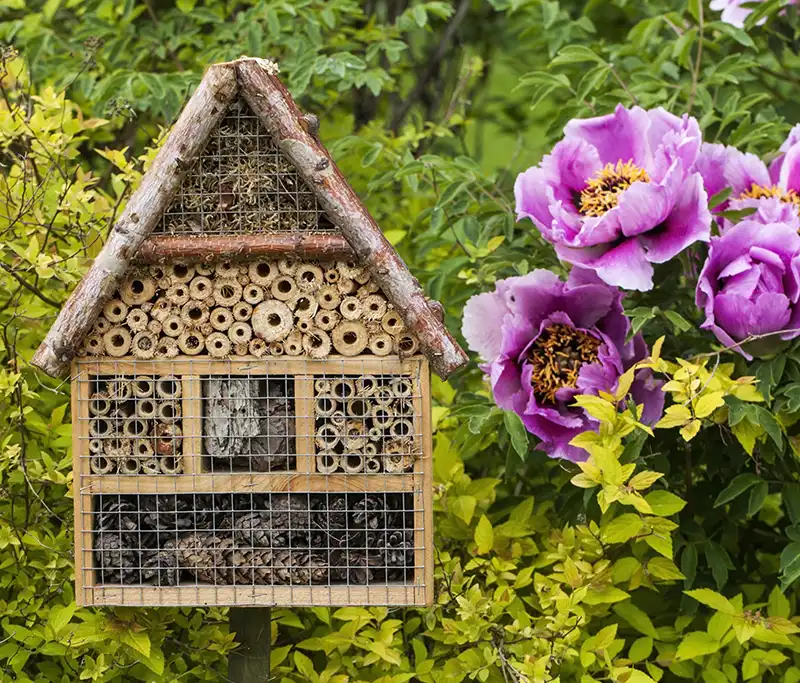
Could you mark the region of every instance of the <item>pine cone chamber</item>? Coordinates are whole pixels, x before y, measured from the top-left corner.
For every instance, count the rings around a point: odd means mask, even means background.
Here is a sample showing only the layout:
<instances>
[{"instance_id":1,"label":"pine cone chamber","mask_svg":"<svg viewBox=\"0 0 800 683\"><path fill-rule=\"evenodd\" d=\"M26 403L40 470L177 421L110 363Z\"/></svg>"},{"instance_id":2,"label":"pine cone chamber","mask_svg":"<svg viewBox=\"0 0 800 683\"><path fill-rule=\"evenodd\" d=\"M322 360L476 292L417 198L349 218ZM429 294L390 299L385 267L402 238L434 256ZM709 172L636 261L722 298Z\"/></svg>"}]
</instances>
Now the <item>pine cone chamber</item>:
<instances>
[{"instance_id":1,"label":"pine cone chamber","mask_svg":"<svg viewBox=\"0 0 800 683\"><path fill-rule=\"evenodd\" d=\"M175 586L180 585L350 585L413 581L415 562L413 495L398 493L294 494L199 494L127 496L121 495L95 496L94 550L98 584Z\"/></svg>"}]
</instances>

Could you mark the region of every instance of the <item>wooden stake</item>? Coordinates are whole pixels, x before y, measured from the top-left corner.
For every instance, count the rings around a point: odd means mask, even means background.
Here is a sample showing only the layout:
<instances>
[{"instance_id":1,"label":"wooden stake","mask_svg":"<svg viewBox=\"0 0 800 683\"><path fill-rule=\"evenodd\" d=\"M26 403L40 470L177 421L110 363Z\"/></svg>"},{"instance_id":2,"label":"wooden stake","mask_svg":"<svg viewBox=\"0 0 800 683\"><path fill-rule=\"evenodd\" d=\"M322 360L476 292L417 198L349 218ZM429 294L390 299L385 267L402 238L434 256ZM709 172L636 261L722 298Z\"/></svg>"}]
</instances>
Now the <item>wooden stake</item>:
<instances>
[{"instance_id":1,"label":"wooden stake","mask_svg":"<svg viewBox=\"0 0 800 683\"><path fill-rule=\"evenodd\" d=\"M231 632L235 634L235 641L240 645L229 654L228 679L231 683L267 683L270 675L271 621L271 608L267 607L248 608L232 607L229 611L229 624Z\"/></svg>"}]
</instances>

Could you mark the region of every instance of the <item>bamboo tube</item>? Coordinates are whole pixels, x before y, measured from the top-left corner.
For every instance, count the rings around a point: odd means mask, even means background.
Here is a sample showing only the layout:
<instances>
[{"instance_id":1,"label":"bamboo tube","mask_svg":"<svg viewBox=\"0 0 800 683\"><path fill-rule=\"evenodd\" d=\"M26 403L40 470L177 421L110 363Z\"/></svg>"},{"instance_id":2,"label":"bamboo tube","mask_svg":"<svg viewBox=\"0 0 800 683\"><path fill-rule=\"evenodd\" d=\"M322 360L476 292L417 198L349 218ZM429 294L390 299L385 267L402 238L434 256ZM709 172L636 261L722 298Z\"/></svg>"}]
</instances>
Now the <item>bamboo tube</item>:
<instances>
[{"instance_id":1,"label":"bamboo tube","mask_svg":"<svg viewBox=\"0 0 800 683\"><path fill-rule=\"evenodd\" d=\"M392 337L385 333L380 333L378 334L370 335L369 340L368 348L375 356L384 357L391 354L394 346Z\"/></svg>"},{"instance_id":2,"label":"bamboo tube","mask_svg":"<svg viewBox=\"0 0 800 683\"><path fill-rule=\"evenodd\" d=\"M213 294L213 285L211 279L205 276L195 276L189 284L189 295L192 299L199 300L204 300Z\"/></svg>"},{"instance_id":3,"label":"bamboo tube","mask_svg":"<svg viewBox=\"0 0 800 683\"><path fill-rule=\"evenodd\" d=\"M331 452L323 452L316 455L316 466L317 472L324 474L334 474L341 466L340 456Z\"/></svg>"},{"instance_id":4,"label":"bamboo tube","mask_svg":"<svg viewBox=\"0 0 800 683\"><path fill-rule=\"evenodd\" d=\"M312 327L311 322L307 320L301 320L296 323L295 329L296 329L305 335Z\"/></svg>"},{"instance_id":5,"label":"bamboo tube","mask_svg":"<svg viewBox=\"0 0 800 683\"><path fill-rule=\"evenodd\" d=\"M157 335L147 329L136 333L132 341L131 347L134 357L142 359L149 359L154 357L157 343Z\"/></svg>"},{"instance_id":6,"label":"bamboo tube","mask_svg":"<svg viewBox=\"0 0 800 683\"><path fill-rule=\"evenodd\" d=\"M152 298L156 292L156 283L154 279L147 274L141 273L127 278L121 285L119 290L121 299L129 306L139 306Z\"/></svg>"},{"instance_id":7,"label":"bamboo tube","mask_svg":"<svg viewBox=\"0 0 800 683\"><path fill-rule=\"evenodd\" d=\"M139 310L141 310L148 315L153 306L153 302L152 301L148 301L144 303L139 307Z\"/></svg>"},{"instance_id":8,"label":"bamboo tube","mask_svg":"<svg viewBox=\"0 0 800 683\"><path fill-rule=\"evenodd\" d=\"M314 296L308 293L301 293L291 299L287 304L297 318L303 320L309 320L313 319L319 308L319 304Z\"/></svg>"},{"instance_id":9,"label":"bamboo tube","mask_svg":"<svg viewBox=\"0 0 800 683\"><path fill-rule=\"evenodd\" d=\"M92 472L99 475L103 475L111 473L116 470L116 462L102 455L94 455L90 461L90 468Z\"/></svg>"},{"instance_id":10,"label":"bamboo tube","mask_svg":"<svg viewBox=\"0 0 800 683\"><path fill-rule=\"evenodd\" d=\"M306 263L298 266L294 276L295 281L299 289L306 292L312 292L318 290L323 284L323 269L314 264Z\"/></svg>"},{"instance_id":11,"label":"bamboo tube","mask_svg":"<svg viewBox=\"0 0 800 683\"><path fill-rule=\"evenodd\" d=\"M419 344L417 338L413 335L409 333L404 333L399 335L395 339L395 345L397 353L404 356L412 356L419 350Z\"/></svg>"},{"instance_id":12,"label":"bamboo tube","mask_svg":"<svg viewBox=\"0 0 800 683\"><path fill-rule=\"evenodd\" d=\"M125 458L130 457L132 450L131 441L127 439L115 439L106 439L104 446L104 452L106 456L114 460L118 461Z\"/></svg>"},{"instance_id":13,"label":"bamboo tube","mask_svg":"<svg viewBox=\"0 0 800 683\"><path fill-rule=\"evenodd\" d=\"M414 457L407 454L397 453L383 455L383 464L385 472L389 474L397 474L409 471L413 469L414 461Z\"/></svg>"},{"instance_id":14,"label":"bamboo tube","mask_svg":"<svg viewBox=\"0 0 800 683\"><path fill-rule=\"evenodd\" d=\"M114 357L121 357L128 354L131 344L131 336L129 331L125 327L116 326L107 331L103 336L103 344L107 355Z\"/></svg>"},{"instance_id":15,"label":"bamboo tube","mask_svg":"<svg viewBox=\"0 0 800 683\"><path fill-rule=\"evenodd\" d=\"M363 446L363 451L365 455L372 456L377 455L378 451L378 448L375 442L369 441Z\"/></svg>"},{"instance_id":16,"label":"bamboo tube","mask_svg":"<svg viewBox=\"0 0 800 683\"><path fill-rule=\"evenodd\" d=\"M223 278L215 281L213 287L213 295L217 305L225 307L230 307L242 299L243 289L237 280L233 278Z\"/></svg>"},{"instance_id":17,"label":"bamboo tube","mask_svg":"<svg viewBox=\"0 0 800 683\"><path fill-rule=\"evenodd\" d=\"M343 429L345 426L347 421L347 417L342 409L338 409L332 413L328 419L335 426Z\"/></svg>"},{"instance_id":18,"label":"bamboo tube","mask_svg":"<svg viewBox=\"0 0 800 683\"><path fill-rule=\"evenodd\" d=\"M188 286L184 284L174 284L176 285L171 285L166 294L168 300L173 307L181 307L187 303L190 299Z\"/></svg>"},{"instance_id":19,"label":"bamboo tube","mask_svg":"<svg viewBox=\"0 0 800 683\"><path fill-rule=\"evenodd\" d=\"M379 458L371 456L365 456L365 471L371 474L375 474L380 473L381 469L381 463Z\"/></svg>"},{"instance_id":20,"label":"bamboo tube","mask_svg":"<svg viewBox=\"0 0 800 683\"><path fill-rule=\"evenodd\" d=\"M318 290L316 297L320 308L331 311L337 309L341 301L341 295L336 287L332 285L325 285Z\"/></svg>"},{"instance_id":21,"label":"bamboo tube","mask_svg":"<svg viewBox=\"0 0 800 683\"><path fill-rule=\"evenodd\" d=\"M367 439L367 431L366 426L363 420L348 420L345 426L344 434L342 439L345 449L349 451L362 449Z\"/></svg>"},{"instance_id":22,"label":"bamboo tube","mask_svg":"<svg viewBox=\"0 0 800 683\"><path fill-rule=\"evenodd\" d=\"M94 332L101 335L111 329L112 325L104 316L99 316L95 322L94 328Z\"/></svg>"},{"instance_id":23,"label":"bamboo tube","mask_svg":"<svg viewBox=\"0 0 800 683\"><path fill-rule=\"evenodd\" d=\"M373 426L368 429L368 440L375 442L380 442L383 438L383 430L379 427Z\"/></svg>"},{"instance_id":24,"label":"bamboo tube","mask_svg":"<svg viewBox=\"0 0 800 683\"><path fill-rule=\"evenodd\" d=\"M204 300L204 302L210 311L216 308L217 306L216 300L214 296L213 295L208 297Z\"/></svg>"},{"instance_id":25,"label":"bamboo tube","mask_svg":"<svg viewBox=\"0 0 800 683\"><path fill-rule=\"evenodd\" d=\"M148 273L153 279L157 281L161 280L167 276L163 266L160 264L153 264L148 267L147 270Z\"/></svg>"},{"instance_id":26,"label":"bamboo tube","mask_svg":"<svg viewBox=\"0 0 800 683\"><path fill-rule=\"evenodd\" d=\"M143 458L139 460L142 474L149 475L154 475L159 473L160 471L158 459L154 457L148 458Z\"/></svg>"},{"instance_id":27,"label":"bamboo tube","mask_svg":"<svg viewBox=\"0 0 800 683\"><path fill-rule=\"evenodd\" d=\"M175 339L168 337L163 337L158 340L156 348L156 357L169 359L170 358L174 358L178 355L179 351L178 345Z\"/></svg>"},{"instance_id":28,"label":"bamboo tube","mask_svg":"<svg viewBox=\"0 0 800 683\"><path fill-rule=\"evenodd\" d=\"M179 441L182 433L178 425L171 423L158 423L155 428L155 434L156 438L155 445L155 451L159 456L168 455L173 455L181 451Z\"/></svg>"},{"instance_id":29,"label":"bamboo tube","mask_svg":"<svg viewBox=\"0 0 800 683\"><path fill-rule=\"evenodd\" d=\"M381 386L376 389L374 401L379 405L383 406L387 406L391 405L395 398L395 397L391 390L388 386Z\"/></svg>"},{"instance_id":30,"label":"bamboo tube","mask_svg":"<svg viewBox=\"0 0 800 683\"><path fill-rule=\"evenodd\" d=\"M270 355L278 357L284 355L285 353L284 343L280 341L276 341L270 343L267 348L270 354ZM262 341L261 339L257 341ZM251 344L253 343L251 340Z\"/></svg>"},{"instance_id":31,"label":"bamboo tube","mask_svg":"<svg viewBox=\"0 0 800 683\"><path fill-rule=\"evenodd\" d=\"M125 436L133 438L146 436L148 432L148 426L146 420L132 417L123 422L123 433Z\"/></svg>"},{"instance_id":32,"label":"bamboo tube","mask_svg":"<svg viewBox=\"0 0 800 683\"><path fill-rule=\"evenodd\" d=\"M335 267L333 268L326 268L323 275L324 281L329 284L334 284L339 281L340 275L338 271Z\"/></svg>"},{"instance_id":33,"label":"bamboo tube","mask_svg":"<svg viewBox=\"0 0 800 683\"><path fill-rule=\"evenodd\" d=\"M356 296L347 296L342 299L339 310L343 318L347 320L357 320L362 317L362 313L363 311L361 302Z\"/></svg>"},{"instance_id":34,"label":"bamboo tube","mask_svg":"<svg viewBox=\"0 0 800 683\"><path fill-rule=\"evenodd\" d=\"M396 399L393 404L394 412L397 417L402 417L413 418L414 414L414 410L412 402L406 399Z\"/></svg>"},{"instance_id":35,"label":"bamboo tube","mask_svg":"<svg viewBox=\"0 0 800 683\"><path fill-rule=\"evenodd\" d=\"M114 298L107 302L103 309L103 312L105 319L114 324L120 323L124 321L127 315L128 309L128 305L119 299Z\"/></svg>"},{"instance_id":36,"label":"bamboo tube","mask_svg":"<svg viewBox=\"0 0 800 683\"><path fill-rule=\"evenodd\" d=\"M302 343L302 336L300 332L296 331L292 331L286 338L284 341L284 350L286 355L291 356L297 356L301 355L303 350Z\"/></svg>"},{"instance_id":37,"label":"bamboo tube","mask_svg":"<svg viewBox=\"0 0 800 683\"><path fill-rule=\"evenodd\" d=\"M392 426L395 420L395 416L391 407L384 405L373 405L370 409L370 415L373 425L383 430L385 430Z\"/></svg>"},{"instance_id":38,"label":"bamboo tube","mask_svg":"<svg viewBox=\"0 0 800 683\"><path fill-rule=\"evenodd\" d=\"M103 416L108 414L111 408L111 403L108 394L105 392L96 392L90 396L88 408L90 415L95 416Z\"/></svg>"},{"instance_id":39,"label":"bamboo tube","mask_svg":"<svg viewBox=\"0 0 800 683\"><path fill-rule=\"evenodd\" d=\"M180 401L163 401L158 404L157 409L157 415L160 422L165 423L172 423L180 419L182 411Z\"/></svg>"},{"instance_id":40,"label":"bamboo tube","mask_svg":"<svg viewBox=\"0 0 800 683\"><path fill-rule=\"evenodd\" d=\"M160 335L162 333L163 329L162 323L159 321L154 319L148 320L147 330L151 332L156 335Z\"/></svg>"},{"instance_id":41,"label":"bamboo tube","mask_svg":"<svg viewBox=\"0 0 800 683\"><path fill-rule=\"evenodd\" d=\"M255 308L251 319L252 329L256 336L267 342L279 341L287 337L293 329L294 319L292 312L286 304L280 301L269 300L261 303Z\"/></svg>"},{"instance_id":42,"label":"bamboo tube","mask_svg":"<svg viewBox=\"0 0 800 683\"><path fill-rule=\"evenodd\" d=\"M195 268L189 264L181 262L173 262L166 267L167 275L173 284L180 284L187 283L195 276Z\"/></svg>"},{"instance_id":43,"label":"bamboo tube","mask_svg":"<svg viewBox=\"0 0 800 683\"><path fill-rule=\"evenodd\" d=\"M336 267L342 278L354 279L359 275L363 273L364 269L357 261L337 261Z\"/></svg>"},{"instance_id":44,"label":"bamboo tube","mask_svg":"<svg viewBox=\"0 0 800 683\"><path fill-rule=\"evenodd\" d=\"M318 311L314 318L315 325L324 331L329 332L333 330L340 321L340 316L338 312L334 310L323 310Z\"/></svg>"},{"instance_id":45,"label":"bamboo tube","mask_svg":"<svg viewBox=\"0 0 800 683\"><path fill-rule=\"evenodd\" d=\"M220 331L226 331L234 321L232 312L225 308L214 308L210 315L210 322L214 329Z\"/></svg>"},{"instance_id":46,"label":"bamboo tube","mask_svg":"<svg viewBox=\"0 0 800 683\"><path fill-rule=\"evenodd\" d=\"M338 409L338 402L332 395L325 393L319 393L315 400L315 415L318 417L329 417Z\"/></svg>"},{"instance_id":47,"label":"bamboo tube","mask_svg":"<svg viewBox=\"0 0 800 683\"><path fill-rule=\"evenodd\" d=\"M349 416L356 418L366 418L370 413L370 409L371 407L369 401L363 398L356 398L354 397L347 401L346 406L346 411Z\"/></svg>"},{"instance_id":48,"label":"bamboo tube","mask_svg":"<svg viewBox=\"0 0 800 683\"><path fill-rule=\"evenodd\" d=\"M183 463L181 457L167 456L158 458L158 462L160 470L163 474L169 475L180 474L183 470Z\"/></svg>"},{"instance_id":49,"label":"bamboo tube","mask_svg":"<svg viewBox=\"0 0 800 683\"><path fill-rule=\"evenodd\" d=\"M251 282L262 287L269 287L274 279L277 277L279 272L275 263L263 260L254 262L249 265L248 272Z\"/></svg>"},{"instance_id":50,"label":"bamboo tube","mask_svg":"<svg viewBox=\"0 0 800 683\"><path fill-rule=\"evenodd\" d=\"M264 340L257 338L252 338L248 344L248 350L251 355L258 357L264 357L268 352L268 346ZM281 342L276 342L279 344Z\"/></svg>"},{"instance_id":51,"label":"bamboo tube","mask_svg":"<svg viewBox=\"0 0 800 683\"><path fill-rule=\"evenodd\" d=\"M162 399L179 399L182 395L182 387L180 378L168 375L157 378L155 385L155 395Z\"/></svg>"},{"instance_id":52,"label":"bamboo tube","mask_svg":"<svg viewBox=\"0 0 800 683\"><path fill-rule=\"evenodd\" d=\"M212 263L198 262L194 264L195 270L195 274L199 276L203 276L208 277L214 275L214 267Z\"/></svg>"},{"instance_id":53,"label":"bamboo tube","mask_svg":"<svg viewBox=\"0 0 800 683\"><path fill-rule=\"evenodd\" d=\"M387 311L387 302L380 294L370 294L363 299L362 302L363 317L368 320L380 321L385 315Z\"/></svg>"},{"instance_id":54,"label":"bamboo tube","mask_svg":"<svg viewBox=\"0 0 800 683\"><path fill-rule=\"evenodd\" d=\"M356 454L349 454L342 457L342 466L345 472L349 474L355 474L364 471L364 456Z\"/></svg>"},{"instance_id":55,"label":"bamboo tube","mask_svg":"<svg viewBox=\"0 0 800 683\"><path fill-rule=\"evenodd\" d=\"M240 273L239 265L231 261L222 261L217 263L216 268L216 274L218 278L223 279L237 278Z\"/></svg>"},{"instance_id":56,"label":"bamboo tube","mask_svg":"<svg viewBox=\"0 0 800 683\"><path fill-rule=\"evenodd\" d=\"M378 381L376 377L372 375L365 375L355 380L356 394L361 397L369 397L375 394L378 386Z\"/></svg>"},{"instance_id":57,"label":"bamboo tube","mask_svg":"<svg viewBox=\"0 0 800 683\"><path fill-rule=\"evenodd\" d=\"M102 439L98 438L93 438L89 440L89 450L91 454L103 453L103 443Z\"/></svg>"},{"instance_id":58,"label":"bamboo tube","mask_svg":"<svg viewBox=\"0 0 800 683\"><path fill-rule=\"evenodd\" d=\"M389 429L391 436L397 439L412 437L414 434L414 426L412 421L408 419L396 419Z\"/></svg>"},{"instance_id":59,"label":"bamboo tube","mask_svg":"<svg viewBox=\"0 0 800 683\"><path fill-rule=\"evenodd\" d=\"M102 355L104 351L104 342L102 336L98 334L92 334L85 339L84 348L89 355Z\"/></svg>"},{"instance_id":60,"label":"bamboo tube","mask_svg":"<svg viewBox=\"0 0 800 683\"><path fill-rule=\"evenodd\" d=\"M165 277L157 281L157 289L167 291L171 286L172 288L172 283L169 277Z\"/></svg>"},{"instance_id":61,"label":"bamboo tube","mask_svg":"<svg viewBox=\"0 0 800 683\"><path fill-rule=\"evenodd\" d=\"M208 307L204 301L199 301L191 300L181 307L180 317L186 329L196 327L209 320L210 313Z\"/></svg>"},{"instance_id":62,"label":"bamboo tube","mask_svg":"<svg viewBox=\"0 0 800 683\"><path fill-rule=\"evenodd\" d=\"M247 345L253 335L252 327L247 323L238 321L233 323L227 332L229 339L235 344L243 344Z\"/></svg>"},{"instance_id":63,"label":"bamboo tube","mask_svg":"<svg viewBox=\"0 0 800 683\"><path fill-rule=\"evenodd\" d=\"M140 469L140 460L130 457L119 460L119 473L125 475L135 475L139 473Z\"/></svg>"},{"instance_id":64,"label":"bamboo tube","mask_svg":"<svg viewBox=\"0 0 800 683\"><path fill-rule=\"evenodd\" d=\"M148 314L141 308L133 308L128 313L126 319L126 323L130 330L134 332L138 332L146 329L149 321Z\"/></svg>"},{"instance_id":65,"label":"bamboo tube","mask_svg":"<svg viewBox=\"0 0 800 683\"><path fill-rule=\"evenodd\" d=\"M243 357L248 355L249 350L248 343L242 342L238 342L233 344L233 351L236 356Z\"/></svg>"},{"instance_id":66,"label":"bamboo tube","mask_svg":"<svg viewBox=\"0 0 800 683\"><path fill-rule=\"evenodd\" d=\"M280 301L288 301L297 295L297 285L293 278L288 275L281 275L272 282L270 290L274 298Z\"/></svg>"},{"instance_id":67,"label":"bamboo tube","mask_svg":"<svg viewBox=\"0 0 800 683\"><path fill-rule=\"evenodd\" d=\"M388 310L381 319L381 324L384 331L388 334L395 336L401 333L405 329L405 325L399 314L394 310Z\"/></svg>"},{"instance_id":68,"label":"bamboo tube","mask_svg":"<svg viewBox=\"0 0 800 683\"><path fill-rule=\"evenodd\" d=\"M246 302L242 301L235 304L232 309L234 320L238 322L245 322L250 320L254 309L252 305Z\"/></svg>"},{"instance_id":69,"label":"bamboo tube","mask_svg":"<svg viewBox=\"0 0 800 683\"><path fill-rule=\"evenodd\" d=\"M354 280L347 278L342 277L336 284L336 288L341 295L351 295L356 293L358 288L357 284Z\"/></svg>"},{"instance_id":70,"label":"bamboo tube","mask_svg":"<svg viewBox=\"0 0 800 683\"><path fill-rule=\"evenodd\" d=\"M243 293L243 297L244 301L253 306L257 305L263 301L265 297L264 289L259 285L251 283L244 288Z\"/></svg>"},{"instance_id":71,"label":"bamboo tube","mask_svg":"<svg viewBox=\"0 0 800 683\"><path fill-rule=\"evenodd\" d=\"M304 334L302 342L303 348L308 356L312 358L325 358L330 354L332 347L331 340L328 334L324 331L315 327L311 327L306 334Z\"/></svg>"},{"instance_id":72,"label":"bamboo tube","mask_svg":"<svg viewBox=\"0 0 800 683\"><path fill-rule=\"evenodd\" d=\"M135 413L140 419L145 420L155 419L157 408L155 399L151 398L142 398L135 401Z\"/></svg>"},{"instance_id":73,"label":"bamboo tube","mask_svg":"<svg viewBox=\"0 0 800 683\"><path fill-rule=\"evenodd\" d=\"M129 380L120 378L107 381L107 392L110 399L114 401L125 401L129 399L132 394Z\"/></svg>"},{"instance_id":74,"label":"bamboo tube","mask_svg":"<svg viewBox=\"0 0 800 683\"><path fill-rule=\"evenodd\" d=\"M365 283L363 283L359 290L359 294L363 294L365 296L372 294L381 294L383 299L383 295L379 283L375 279L371 279Z\"/></svg>"},{"instance_id":75,"label":"bamboo tube","mask_svg":"<svg viewBox=\"0 0 800 683\"><path fill-rule=\"evenodd\" d=\"M205 345L208 352L212 357L223 358L230 355L232 348L232 344L227 335L221 332L214 332L206 337Z\"/></svg>"},{"instance_id":76,"label":"bamboo tube","mask_svg":"<svg viewBox=\"0 0 800 683\"><path fill-rule=\"evenodd\" d=\"M331 383L329 380L321 378L317 378L314 383L315 392L318 394L325 394L330 393L331 389Z\"/></svg>"},{"instance_id":77,"label":"bamboo tube","mask_svg":"<svg viewBox=\"0 0 800 683\"><path fill-rule=\"evenodd\" d=\"M406 377L394 377L389 384L389 388L394 396L400 398L410 398L413 394L413 383L411 379Z\"/></svg>"},{"instance_id":78,"label":"bamboo tube","mask_svg":"<svg viewBox=\"0 0 800 683\"><path fill-rule=\"evenodd\" d=\"M340 435L339 431L334 425L328 424L324 424L317 429L315 436L315 443L320 450L331 450L337 446L340 440Z\"/></svg>"},{"instance_id":79,"label":"bamboo tube","mask_svg":"<svg viewBox=\"0 0 800 683\"><path fill-rule=\"evenodd\" d=\"M361 354L367 346L368 340L368 335L364 324L358 321L343 321L336 326L332 332L332 339L333 345L337 352L345 356L352 357Z\"/></svg>"},{"instance_id":80,"label":"bamboo tube","mask_svg":"<svg viewBox=\"0 0 800 683\"><path fill-rule=\"evenodd\" d=\"M215 332L215 329L208 320L200 325L197 329L204 338L206 338L211 334Z\"/></svg>"},{"instance_id":81,"label":"bamboo tube","mask_svg":"<svg viewBox=\"0 0 800 683\"><path fill-rule=\"evenodd\" d=\"M134 456L140 459L153 457L154 453L153 445L150 439L139 439L134 443L133 452Z\"/></svg>"},{"instance_id":82,"label":"bamboo tube","mask_svg":"<svg viewBox=\"0 0 800 683\"><path fill-rule=\"evenodd\" d=\"M200 354L204 350L205 341L204 337L197 332L191 330L187 330L180 335L177 341L179 349L185 354L192 356Z\"/></svg>"},{"instance_id":83,"label":"bamboo tube","mask_svg":"<svg viewBox=\"0 0 800 683\"><path fill-rule=\"evenodd\" d=\"M294 275L297 269L298 265L296 261L292 259L287 258L283 258L278 261L277 265L279 272L285 275L292 276Z\"/></svg>"},{"instance_id":84,"label":"bamboo tube","mask_svg":"<svg viewBox=\"0 0 800 683\"><path fill-rule=\"evenodd\" d=\"M347 400L353 397L356 393L355 384L353 380L341 378L341 379L332 380L331 385L332 394L338 401Z\"/></svg>"},{"instance_id":85,"label":"bamboo tube","mask_svg":"<svg viewBox=\"0 0 800 683\"><path fill-rule=\"evenodd\" d=\"M157 320L162 321L172 313L172 303L167 297L161 297L154 303L150 313L151 317Z\"/></svg>"}]
</instances>

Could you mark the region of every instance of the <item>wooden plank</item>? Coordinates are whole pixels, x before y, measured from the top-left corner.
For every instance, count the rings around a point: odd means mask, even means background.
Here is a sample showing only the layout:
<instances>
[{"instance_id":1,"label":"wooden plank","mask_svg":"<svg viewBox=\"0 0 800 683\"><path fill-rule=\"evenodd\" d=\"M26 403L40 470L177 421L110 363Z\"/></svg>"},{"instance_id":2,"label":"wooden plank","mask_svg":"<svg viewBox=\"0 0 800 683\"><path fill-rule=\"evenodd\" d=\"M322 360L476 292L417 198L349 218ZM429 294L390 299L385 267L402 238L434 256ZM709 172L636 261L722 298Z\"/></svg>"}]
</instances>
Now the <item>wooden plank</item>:
<instances>
[{"instance_id":1,"label":"wooden plank","mask_svg":"<svg viewBox=\"0 0 800 683\"><path fill-rule=\"evenodd\" d=\"M305 376L297 376L295 382L295 437L296 471L300 473L310 473L316 471L314 438L315 432L314 405L314 381L313 376L307 375Z\"/></svg>"},{"instance_id":2,"label":"wooden plank","mask_svg":"<svg viewBox=\"0 0 800 683\"><path fill-rule=\"evenodd\" d=\"M417 605L421 606L425 604L418 590L413 585L387 584L364 586L296 586L216 586L199 584L174 587L140 586L99 586L95 588L92 605L97 606L123 605L128 606L200 606L211 605L234 606L312 606L327 605L336 606L359 605Z\"/></svg>"},{"instance_id":3,"label":"wooden plank","mask_svg":"<svg viewBox=\"0 0 800 683\"><path fill-rule=\"evenodd\" d=\"M340 356L330 356L324 359L315 359L296 357L267 358L241 357L226 359L214 359L206 356L198 357L179 356L173 359L163 360L116 359L107 357L85 358L78 359L79 369L92 375L123 374L227 375L231 374L274 375L323 375L328 374L360 376L366 374L415 374L423 356L417 356L401 359L397 356L352 358Z\"/></svg>"},{"instance_id":4,"label":"wooden plank","mask_svg":"<svg viewBox=\"0 0 800 683\"><path fill-rule=\"evenodd\" d=\"M85 494L84 487L89 470L89 418L88 409L91 392L91 386L87 375L83 374L77 364L73 362L72 367L71 397L73 448L73 481L75 541L75 592L77 605L91 604L92 579L93 569L91 497Z\"/></svg>"},{"instance_id":5,"label":"wooden plank","mask_svg":"<svg viewBox=\"0 0 800 683\"><path fill-rule=\"evenodd\" d=\"M396 474L354 475L340 474L330 475L296 472L267 473L204 473L192 475L158 476L92 475L83 478L83 489L88 494L159 494L205 492L203 493L313 492L410 492L420 487L420 481L409 474Z\"/></svg>"},{"instance_id":6,"label":"wooden plank","mask_svg":"<svg viewBox=\"0 0 800 683\"><path fill-rule=\"evenodd\" d=\"M182 425L183 435L182 446L184 469L184 474L193 475L199 474L203 471L202 466L202 383L198 375L182 375Z\"/></svg>"},{"instance_id":7,"label":"wooden plank","mask_svg":"<svg viewBox=\"0 0 800 683\"><path fill-rule=\"evenodd\" d=\"M423 555L421 576L423 601L425 605L432 606L434 597L434 550L433 527L433 455L432 432L433 433L430 376L430 366L424 358L420 365L420 381L422 436L422 489L421 493L422 511L421 530Z\"/></svg>"}]
</instances>

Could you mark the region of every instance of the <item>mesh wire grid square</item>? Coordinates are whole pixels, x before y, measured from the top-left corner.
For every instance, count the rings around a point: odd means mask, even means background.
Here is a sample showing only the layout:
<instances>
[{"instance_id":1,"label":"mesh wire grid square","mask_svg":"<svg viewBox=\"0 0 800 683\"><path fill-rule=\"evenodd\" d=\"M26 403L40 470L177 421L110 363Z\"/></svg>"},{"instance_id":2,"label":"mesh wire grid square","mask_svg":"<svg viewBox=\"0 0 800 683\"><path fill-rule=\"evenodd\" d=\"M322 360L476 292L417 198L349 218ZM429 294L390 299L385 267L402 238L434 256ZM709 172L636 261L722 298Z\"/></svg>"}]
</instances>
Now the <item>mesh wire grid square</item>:
<instances>
[{"instance_id":1,"label":"mesh wire grid square","mask_svg":"<svg viewBox=\"0 0 800 683\"><path fill-rule=\"evenodd\" d=\"M78 465L81 490L75 517L81 519L78 550L86 604L424 604L430 591L427 562L429 503L423 493L426 473L423 419L422 360L332 359L254 360L80 361L77 382ZM151 451L141 441L151 444L154 459L168 460L172 467L144 468ZM160 402L177 408L160 419ZM98 457L115 465L107 472L97 467ZM129 459L141 463L135 475L133 465L119 465Z\"/></svg>"},{"instance_id":2,"label":"mesh wire grid square","mask_svg":"<svg viewBox=\"0 0 800 683\"><path fill-rule=\"evenodd\" d=\"M154 234L240 234L262 232L335 232L335 228L321 209L316 198L292 165L281 153L269 134L244 100L240 99L232 104L224 118L213 132L201 156L188 172L172 204L154 230Z\"/></svg>"}]
</instances>

